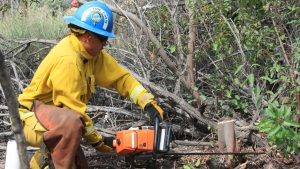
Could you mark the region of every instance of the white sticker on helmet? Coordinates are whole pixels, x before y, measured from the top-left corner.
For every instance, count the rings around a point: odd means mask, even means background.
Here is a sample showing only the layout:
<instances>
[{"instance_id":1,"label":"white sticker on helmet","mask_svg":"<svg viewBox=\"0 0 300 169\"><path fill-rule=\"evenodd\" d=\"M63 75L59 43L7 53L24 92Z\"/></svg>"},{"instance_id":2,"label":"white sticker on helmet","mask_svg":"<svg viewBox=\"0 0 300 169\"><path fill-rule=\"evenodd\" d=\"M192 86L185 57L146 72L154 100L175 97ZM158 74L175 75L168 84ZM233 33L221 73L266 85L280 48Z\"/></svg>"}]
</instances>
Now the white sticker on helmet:
<instances>
[{"instance_id":1,"label":"white sticker on helmet","mask_svg":"<svg viewBox=\"0 0 300 169\"><path fill-rule=\"evenodd\" d=\"M108 16L106 12L102 9L97 7L91 7L84 11L81 17L81 21L85 22L86 21L88 17L92 17L91 18L94 22L95 23L99 22L103 19L102 18L104 19L104 23L102 27L105 31L107 29L108 25ZM96 14L98 13L99 15ZM101 15L102 13L102 17Z\"/></svg>"}]
</instances>

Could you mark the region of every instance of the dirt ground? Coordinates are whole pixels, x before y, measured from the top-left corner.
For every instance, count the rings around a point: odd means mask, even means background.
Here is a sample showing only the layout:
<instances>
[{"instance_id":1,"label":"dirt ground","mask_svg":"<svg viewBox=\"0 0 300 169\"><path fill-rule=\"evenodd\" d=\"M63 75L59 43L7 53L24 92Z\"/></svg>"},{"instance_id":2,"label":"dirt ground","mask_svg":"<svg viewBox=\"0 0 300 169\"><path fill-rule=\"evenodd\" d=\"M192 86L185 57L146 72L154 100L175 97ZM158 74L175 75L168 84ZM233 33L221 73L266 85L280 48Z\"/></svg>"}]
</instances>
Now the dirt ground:
<instances>
[{"instance_id":1,"label":"dirt ground","mask_svg":"<svg viewBox=\"0 0 300 169\"><path fill-rule=\"evenodd\" d=\"M192 169L196 168L203 169L226 169L226 168L243 169L300 169L300 165L298 157L294 157L294 156L289 159L283 157L282 154L274 152L258 155L247 155L231 157L224 156L208 155L177 156L174 155L170 156L160 156L159 154L157 160L154 162L151 155L140 155L136 156L134 161L135 167L133 168L148 169L146 168L171 169L178 169L176 168ZM130 168L132 164L129 159L122 156L116 155L115 153L107 154L102 154L97 152L91 147L87 145L82 145L84 151L90 167L92 169L109 169ZM183 152L218 152L217 148L206 147L184 146L177 145L172 147L172 150ZM4 169L5 161L6 147L6 143L3 139L0 142L0 169ZM253 151L253 148L246 148L240 151ZM255 149L255 151L260 152L266 150L262 149Z\"/></svg>"}]
</instances>

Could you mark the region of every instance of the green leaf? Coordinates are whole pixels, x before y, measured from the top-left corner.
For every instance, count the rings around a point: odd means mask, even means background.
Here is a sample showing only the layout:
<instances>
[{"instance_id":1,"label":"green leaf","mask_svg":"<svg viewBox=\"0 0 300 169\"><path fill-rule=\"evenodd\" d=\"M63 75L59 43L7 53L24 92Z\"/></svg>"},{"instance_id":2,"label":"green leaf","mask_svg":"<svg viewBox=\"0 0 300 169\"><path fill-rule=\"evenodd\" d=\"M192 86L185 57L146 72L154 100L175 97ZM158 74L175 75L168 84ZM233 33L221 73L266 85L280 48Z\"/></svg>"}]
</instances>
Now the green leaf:
<instances>
[{"instance_id":1,"label":"green leaf","mask_svg":"<svg viewBox=\"0 0 300 169\"><path fill-rule=\"evenodd\" d=\"M284 118L289 118L291 115L292 114L291 107L289 107L285 110L284 114Z\"/></svg>"},{"instance_id":2,"label":"green leaf","mask_svg":"<svg viewBox=\"0 0 300 169\"><path fill-rule=\"evenodd\" d=\"M213 50L217 51L218 49L218 44L217 43L213 43Z\"/></svg>"},{"instance_id":3,"label":"green leaf","mask_svg":"<svg viewBox=\"0 0 300 169\"><path fill-rule=\"evenodd\" d=\"M300 126L300 124L294 122L284 121L283 124L284 126L293 127L299 128Z\"/></svg>"},{"instance_id":4,"label":"green leaf","mask_svg":"<svg viewBox=\"0 0 300 169\"><path fill-rule=\"evenodd\" d=\"M199 167L201 164L201 162L199 158L195 164L195 167Z\"/></svg>"},{"instance_id":5,"label":"green leaf","mask_svg":"<svg viewBox=\"0 0 300 169\"><path fill-rule=\"evenodd\" d=\"M255 104L256 108L259 109L261 107L262 103L263 96L262 98L262 96L258 96Z\"/></svg>"},{"instance_id":6,"label":"green leaf","mask_svg":"<svg viewBox=\"0 0 300 169\"><path fill-rule=\"evenodd\" d=\"M259 130L261 131L259 132L269 133L269 130L270 132L271 128L264 128Z\"/></svg>"},{"instance_id":7,"label":"green leaf","mask_svg":"<svg viewBox=\"0 0 300 169\"><path fill-rule=\"evenodd\" d=\"M183 168L186 169L193 169L195 168L188 164L186 165L184 165Z\"/></svg>"},{"instance_id":8,"label":"green leaf","mask_svg":"<svg viewBox=\"0 0 300 169\"><path fill-rule=\"evenodd\" d=\"M254 92L256 96L260 96L261 92L261 90L259 86L257 85L254 90Z\"/></svg>"},{"instance_id":9,"label":"green leaf","mask_svg":"<svg viewBox=\"0 0 300 169\"><path fill-rule=\"evenodd\" d=\"M232 90L230 89L231 90L226 90L225 93L226 97L231 98Z\"/></svg>"},{"instance_id":10,"label":"green leaf","mask_svg":"<svg viewBox=\"0 0 300 169\"><path fill-rule=\"evenodd\" d=\"M169 48L170 52L173 53L176 51L176 46L175 45L171 45Z\"/></svg>"},{"instance_id":11,"label":"green leaf","mask_svg":"<svg viewBox=\"0 0 300 169\"><path fill-rule=\"evenodd\" d=\"M235 77L234 82L236 85L240 85L240 82L238 78L236 78Z\"/></svg>"},{"instance_id":12,"label":"green leaf","mask_svg":"<svg viewBox=\"0 0 300 169\"><path fill-rule=\"evenodd\" d=\"M202 101L208 100L207 99L207 97L206 96L201 94L200 96L201 100Z\"/></svg>"},{"instance_id":13,"label":"green leaf","mask_svg":"<svg viewBox=\"0 0 300 169\"><path fill-rule=\"evenodd\" d=\"M265 76L261 77L260 79L268 81L270 84L274 84L272 83L277 82L269 77Z\"/></svg>"},{"instance_id":14,"label":"green leaf","mask_svg":"<svg viewBox=\"0 0 300 169\"><path fill-rule=\"evenodd\" d=\"M267 135L270 137L271 137L277 133L281 128L281 126L280 125L276 125L278 126Z\"/></svg>"},{"instance_id":15,"label":"green leaf","mask_svg":"<svg viewBox=\"0 0 300 169\"><path fill-rule=\"evenodd\" d=\"M254 85L254 75L253 74L249 74L247 78L251 87L252 86Z\"/></svg>"},{"instance_id":16,"label":"green leaf","mask_svg":"<svg viewBox=\"0 0 300 169\"><path fill-rule=\"evenodd\" d=\"M237 69L234 74L235 74L235 75L239 73L242 68L243 68L244 64L240 65Z\"/></svg>"},{"instance_id":17,"label":"green leaf","mask_svg":"<svg viewBox=\"0 0 300 169\"><path fill-rule=\"evenodd\" d=\"M188 165L184 165L183 168L186 169L191 169Z\"/></svg>"},{"instance_id":18,"label":"green leaf","mask_svg":"<svg viewBox=\"0 0 300 169\"><path fill-rule=\"evenodd\" d=\"M282 81L289 82L290 78L287 76L281 75L280 78Z\"/></svg>"},{"instance_id":19,"label":"green leaf","mask_svg":"<svg viewBox=\"0 0 300 169\"><path fill-rule=\"evenodd\" d=\"M300 53L296 53L295 55L295 59L299 60L300 62Z\"/></svg>"},{"instance_id":20,"label":"green leaf","mask_svg":"<svg viewBox=\"0 0 300 169\"><path fill-rule=\"evenodd\" d=\"M238 95L234 95L234 97L236 100L240 100L240 96Z\"/></svg>"}]
</instances>

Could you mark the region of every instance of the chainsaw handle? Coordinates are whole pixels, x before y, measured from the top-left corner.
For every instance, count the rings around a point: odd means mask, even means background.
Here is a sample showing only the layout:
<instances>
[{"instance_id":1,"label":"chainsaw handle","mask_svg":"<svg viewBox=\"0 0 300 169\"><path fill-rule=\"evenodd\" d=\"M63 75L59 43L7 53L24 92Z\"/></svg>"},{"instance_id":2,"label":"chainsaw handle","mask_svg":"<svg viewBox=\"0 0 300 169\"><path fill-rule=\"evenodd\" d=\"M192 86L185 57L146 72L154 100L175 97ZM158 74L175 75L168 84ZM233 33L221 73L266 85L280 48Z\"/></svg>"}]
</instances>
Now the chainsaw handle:
<instances>
[{"instance_id":1,"label":"chainsaw handle","mask_svg":"<svg viewBox=\"0 0 300 169\"><path fill-rule=\"evenodd\" d=\"M154 120L154 139L153 150L153 154L156 154L157 151L158 137L159 139L158 135L159 133L158 132L160 120L158 116L156 116Z\"/></svg>"}]
</instances>

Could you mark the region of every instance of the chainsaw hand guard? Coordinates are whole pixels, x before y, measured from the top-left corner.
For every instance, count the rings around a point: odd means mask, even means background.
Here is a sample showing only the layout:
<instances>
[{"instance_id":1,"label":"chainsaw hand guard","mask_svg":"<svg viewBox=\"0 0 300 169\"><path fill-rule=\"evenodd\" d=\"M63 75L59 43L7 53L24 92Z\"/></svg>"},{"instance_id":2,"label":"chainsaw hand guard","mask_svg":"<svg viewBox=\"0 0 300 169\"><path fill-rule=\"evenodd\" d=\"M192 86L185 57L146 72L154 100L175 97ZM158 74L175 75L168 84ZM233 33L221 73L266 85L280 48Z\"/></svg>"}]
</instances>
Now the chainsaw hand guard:
<instances>
[{"instance_id":1,"label":"chainsaw hand guard","mask_svg":"<svg viewBox=\"0 0 300 169\"><path fill-rule=\"evenodd\" d=\"M169 149L170 141L172 140L171 136L172 130L172 125L166 122L160 122L158 118L155 118L154 129L154 139L153 150L153 154L155 157L156 153L165 153L169 151Z\"/></svg>"}]
</instances>

